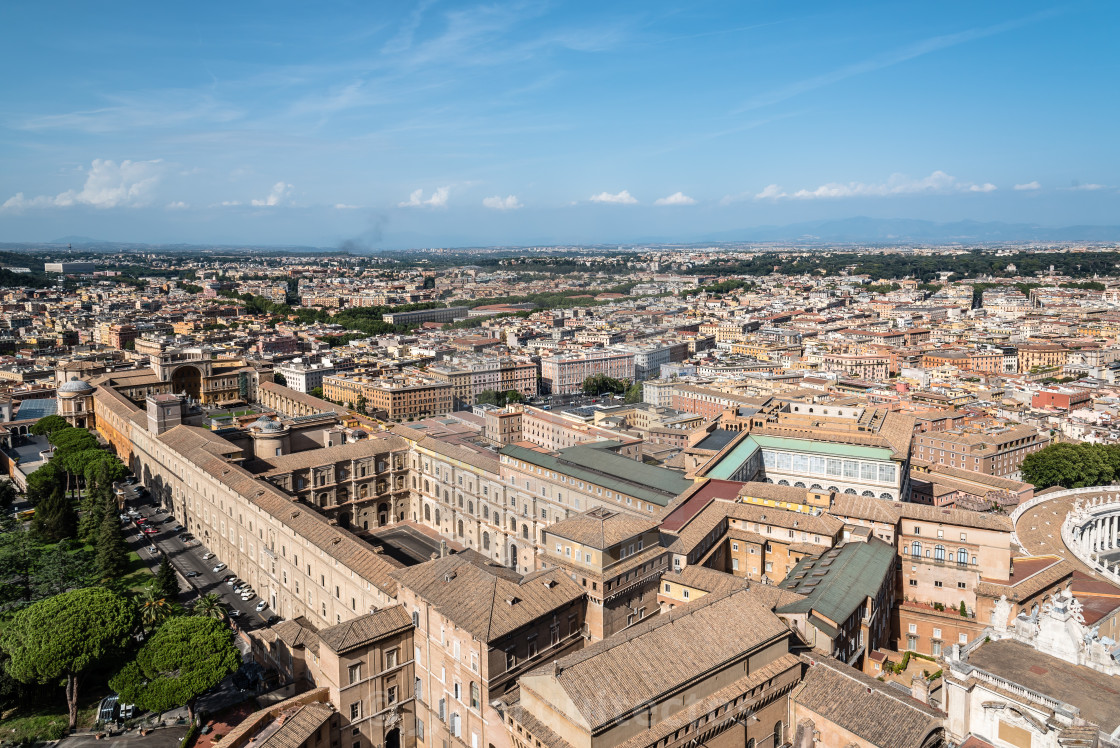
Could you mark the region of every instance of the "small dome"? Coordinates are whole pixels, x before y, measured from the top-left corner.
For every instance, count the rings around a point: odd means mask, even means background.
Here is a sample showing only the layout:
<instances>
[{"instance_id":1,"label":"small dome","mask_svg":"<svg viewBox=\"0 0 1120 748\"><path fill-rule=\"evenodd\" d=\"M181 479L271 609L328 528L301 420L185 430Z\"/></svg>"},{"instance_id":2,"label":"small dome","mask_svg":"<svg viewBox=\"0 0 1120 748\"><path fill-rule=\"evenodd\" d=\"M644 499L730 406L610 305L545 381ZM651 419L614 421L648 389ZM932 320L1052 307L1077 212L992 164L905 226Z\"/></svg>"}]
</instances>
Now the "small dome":
<instances>
[{"instance_id":1,"label":"small dome","mask_svg":"<svg viewBox=\"0 0 1120 748\"><path fill-rule=\"evenodd\" d=\"M274 420L265 415L261 415L252 425L263 431L280 431L284 428L283 424L276 420Z\"/></svg>"},{"instance_id":2,"label":"small dome","mask_svg":"<svg viewBox=\"0 0 1120 748\"><path fill-rule=\"evenodd\" d=\"M95 390L91 385L84 381L80 380L76 377L72 377L69 381L59 387L58 390L61 393L74 394L74 395L91 393Z\"/></svg>"}]
</instances>

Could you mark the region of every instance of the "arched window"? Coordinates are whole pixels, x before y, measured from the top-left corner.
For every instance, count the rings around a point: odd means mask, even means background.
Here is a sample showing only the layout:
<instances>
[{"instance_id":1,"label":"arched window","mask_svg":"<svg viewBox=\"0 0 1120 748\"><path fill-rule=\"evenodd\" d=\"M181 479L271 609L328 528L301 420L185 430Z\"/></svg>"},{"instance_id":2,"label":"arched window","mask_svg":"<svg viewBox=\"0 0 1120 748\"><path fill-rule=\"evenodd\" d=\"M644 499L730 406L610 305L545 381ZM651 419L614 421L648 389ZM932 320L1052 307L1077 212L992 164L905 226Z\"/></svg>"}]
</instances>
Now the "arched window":
<instances>
[{"instance_id":1,"label":"arched window","mask_svg":"<svg viewBox=\"0 0 1120 748\"><path fill-rule=\"evenodd\" d=\"M424 491L427 493L430 493L430 486L429 482L426 478L423 483L424 487Z\"/></svg>"},{"instance_id":2,"label":"arched window","mask_svg":"<svg viewBox=\"0 0 1120 748\"><path fill-rule=\"evenodd\" d=\"M489 519L489 510L488 505L483 504L483 515L484 519Z\"/></svg>"},{"instance_id":3,"label":"arched window","mask_svg":"<svg viewBox=\"0 0 1120 748\"><path fill-rule=\"evenodd\" d=\"M875 497L873 492L868 490L869 491L864 491L862 494L863 497L867 497L871 498Z\"/></svg>"},{"instance_id":4,"label":"arched window","mask_svg":"<svg viewBox=\"0 0 1120 748\"><path fill-rule=\"evenodd\" d=\"M789 486L789 484L788 480L783 479L778 481L778 485L785 486Z\"/></svg>"},{"instance_id":5,"label":"arched window","mask_svg":"<svg viewBox=\"0 0 1120 748\"><path fill-rule=\"evenodd\" d=\"M967 564L968 560L968 553L966 549L960 548L957 553L957 562L960 564Z\"/></svg>"},{"instance_id":6,"label":"arched window","mask_svg":"<svg viewBox=\"0 0 1120 748\"><path fill-rule=\"evenodd\" d=\"M830 492L835 493L839 492L839 488L835 486L829 486L827 490Z\"/></svg>"},{"instance_id":7,"label":"arched window","mask_svg":"<svg viewBox=\"0 0 1120 748\"><path fill-rule=\"evenodd\" d=\"M922 547L921 543L917 541L913 541L911 549L911 555L915 557L921 557L922 553Z\"/></svg>"},{"instance_id":8,"label":"arched window","mask_svg":"<svg viewBox=\"0 0 1120 748\"><path fill-rule=\"evenodd\" d=\"M469 501L467 506L469 514L474 515L474 508L473 501Z\"/></svg>"},{"instance_id":9,"label":"arched window","mask_svg":"<svg viewBox=\"0 0 1120 748\"><path fill-rule=\"evenodd\" d=\"M517 526L515 517L511 516L510 519L510 530L514 532L516 532Z\"/></svg>"},{"instance_id":10,"label":"arched window","mask_svg":"<svg viewBox=\"0 0 1120 748\"><path fill-rule=\"evenodd\" d=\"M944 561L945 559L945 550L944 546L940 545L936 545L934 551L934 556L935 560Z\"/></svg>"},{"instance_id":11,"label":"arched window","mask_svg":"<svg viewBox=\"0 0 1120 748\"><path fill-rule=\"evenodd\" d=\"M435 511L435 518L434 520L437 525L441 524L440 519L440 512L437 507Z\"/></svg>"},{"instance_id":12,"label":"arched window","mask_svg":"<svg viewBox=\"0 0 1120 748\"><path fill-rule=\"evenodd\" d=\"M489 550L490 546L490 537L488 532L484 532L482 535L482 545L484 550Z\"/></svg>"},{"instance_id":13,"label":"arched window","mask_svg":"<svg viewBox=\"0 0 1120 748\"><path fill-rule=\"evenodd\" d=\"M430 506L424 505L424 517L425 521L431 521L431 510Z\"/></svg>"},{"instance_id":14,"label":"arched window","mask_svg":"<svg viewBox=\"0 0 1120 748\"><path fill-rule=\"evenodd\" d=\"M529 529L527 525L522 525L522 537L526 539L530 538L529 537Z\"/></svg>"},{"instance_id":15,"label":"arched window","mask_svg":"<svg viewBox=\"0 0 1120 748\"><path fill-rule=\"evenodd\" d=\"M774 727L773 738L773 748L778 748L783 742L784 727L782 721L777 721Z\"/></svg>"},{"instance_id":16,"label":"arched window","mask_svg":"<svg viewBox=\"0 0 1120 748\"><path fill-rule=\"evenodd\" d=\"M464 500L462 495L458 495L457 500L459 508L463 508L464 504Z\"/></svg>"},{"instance_id":17,"label":"arched window","mask_svg":"<svg viewBox=\"0 0 1120 748\"><path fill-rule=\"evenodd\" d=\"M857 491L853 488L846 488L844 491L845 494L852 495L856 495Z\"/></svg>"},{"instance_id":18,"label":"arched window","mask_svg":"<svg viewBox=\"0 0 1120 748\"><path fill-rule=\"evenodd\" d=\"M800 481L799 481L794 484L794 487L802 489L805 489L806 487L804 483Z\"/></svg>"},{"instance_id":19,"label":"arched window","mask_svg":"<svg viewBox=\"0 0 1120 748\"><path fill-rule=\"evenodd\" d=\"M462 520L458 520L458 534L461 538L464 534L464 525Z\"/></svg>"},{"instance_id":20,"label":"arched window","mask_svg":"<svg viewBox=\"0 0 1120 748\"><path fill-rule=\"evenodd\" d=\"M823 490L823 487L819 484L814 483L810 486L810 490L819 492Z\"/></svg>"},{"instance_id":21,"label":"arched window","mask_svg":"<svg viewBox=\"0 0 1120 748\"><path fill-rule=\"evenodd\" d=\"M893 498L891 494L887 493L883 492L885 493L881 493L879 498L886 500L892 500Z\"/></svg>"}]
</instances>

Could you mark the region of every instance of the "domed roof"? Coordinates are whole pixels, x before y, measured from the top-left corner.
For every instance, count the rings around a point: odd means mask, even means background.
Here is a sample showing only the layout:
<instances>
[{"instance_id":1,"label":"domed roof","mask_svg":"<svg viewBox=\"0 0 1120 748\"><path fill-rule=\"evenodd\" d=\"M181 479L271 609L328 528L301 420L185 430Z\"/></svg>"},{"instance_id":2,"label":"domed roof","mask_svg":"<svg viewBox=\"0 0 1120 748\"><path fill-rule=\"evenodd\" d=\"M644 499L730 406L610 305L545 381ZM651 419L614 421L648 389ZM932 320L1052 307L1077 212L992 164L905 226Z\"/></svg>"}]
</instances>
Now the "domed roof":
<instances>
[{"instance_id":1,"label":"domed roof","mask_svg":"<svg viewBox=\"0 0 1120 748\"><path fill-rule=\"evenodd\" d=\"M94 391L94 388L87 382L80 380L76 377L72 377L69 381L65 383L58 388L58 393L77 394L86 394Z\"/></svg>"},{"instance_id":2,"label":"domed roof","mask_svg":"<svg viewBox=\"0 0 1120 748\"><path fill-rule=\"evenodd\" d=\"M276 420L271 419L266 415L261 415L252 425L257 427L262 431L280 431L284 428L283 424Z\"/></svg>"}]
</instances>

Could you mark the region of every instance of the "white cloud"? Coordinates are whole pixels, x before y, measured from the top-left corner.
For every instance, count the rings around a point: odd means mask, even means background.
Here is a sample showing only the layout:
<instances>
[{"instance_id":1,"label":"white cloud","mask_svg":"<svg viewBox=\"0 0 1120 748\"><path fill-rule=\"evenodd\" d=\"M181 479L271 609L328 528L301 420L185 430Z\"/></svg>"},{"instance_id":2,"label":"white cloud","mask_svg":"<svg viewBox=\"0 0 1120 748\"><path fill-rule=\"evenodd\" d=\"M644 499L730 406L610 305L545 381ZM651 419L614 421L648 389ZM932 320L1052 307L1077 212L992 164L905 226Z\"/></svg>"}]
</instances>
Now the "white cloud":
<instances>
[{"instance_id":1,"label":"white cloud","mask_svg":"<svg viewBox=\"0 0 1120 748\"><path fill-rule=\"evenodd\" d=\"M419 207L426 206L436 208L446 207L448 201L450 188L445 186L436 189L427 200L423 199L423 189L415 189L410 195L408 200L398 203L399 207Z\"/></svg>"},{"instance_id":2,"label":"white cloud","mask_svg":"<svg viewBox=\"0 0 1120 748\"><path fill-rule=\"evenodd\" d=\"M779 185L775 184L770 184L755 196L758 199L762 199L783 197L787 196Z\"/></svg>"},{"instance_id":3,"label":"white cloud","mask_svg":"<svg viewBox=\"0 0 1120 748\"><path fill-rule=\"evenodd\" d=\"M170 210L180 210L187 209L190 207L188 203L181 201L174 201L167 204L166 208Z\"/></svg>"},{"instance_id":4,"label":"white cloud","mask_svg":"<svg viewBox=\"0 0 1120 748\"><path fill-rule=\"evenodd\" d=\"M234 200L232 201L222 201L220 204L221 206L228 207L240 206L242 202Z\"/></svg>"},{"instance_id":5,"label":"white cloud","mask_svg":"<svg viewBox=\"0 0 1120 748\"><path fill-rule=\"evenodd\" d=\"M523 207L523 205L514 194L506 197L496 196L484 198L482 202L483 206L492 209L505 211L508 210L515 210Z\"/></svg>"},{"instance_id":6,"label":"white cloud","mask_svg":"<svg viewBox=\"0 0 1120 748\"><path fill-rule=\"evenodd\" d=\"M251 205L258 207L268 207L280 205L290 194L293 188L293 185L281 181L274 184L271 191L268 196L262 199L255 199L251 200Z\"/></svg>"},{"instance_id":7,"label":"white cloud","mask_svg":"<svg viewBox=\"0 0 1120 748\"><path fill-rule=\"evenodd\" d=\"M85 205L100 208L129 207L146 204L154 187L162 176L163 166L159 160L137 162L126 160L118 164L111 160L94 159L88 172L85 183L81 190L69 190L54 196L39 196L28 198L21 191L5 201L0 209L17 211L28 208L67 207Z\"/></svg>"},{"instance_id":8,"label":"white cloud","mask_svg":"<svg viewBox=\"0 0 1120 748\"><path fill-rule=\"evenodd\" d=\"M696 200L679 191L671 195L654 201L654 205L659 206L681 206L696 205Z\"/></svg>"},{"instance_id":9,"label":"white cloud","mask_svg":"<svg viewBox=\"0 0 1120 748\"><path fill-rule=\"evenodd\" d=\"M333 206L338 210L355 210L360 208L362 206L347 204L340 203Z\"/></svg>"},{"instance_id":10,"label":"white cloud","mask_svg":"<svg viewBox=\"0 0 1120 748\"><path fill-rule=\"evenodd\" d=\"M1081 184L1075 183L1068 189L1080 191L1093 191L1107 189L1107 185L1092 183Z\"/></svg>"},{"instance_id":11,"label":"white cloud","mask_svg":"<svg viewBox=\"0 0 1120 748\"><path fill-rule=\"evenodd\" d=\"M1014 190L1021 191L1030 191L1037 190L1041 189L1041 184L1037 180L1026 183L1014 185Z\"/></svg>"},{"instance_id":12,"label":"white cloud","mask_svg":"<svg viewBox=\"0 0 1120 748\"><path fill-rule=\"evenodd\" d=\"M612 194L605 192L594 195L590 198L590 202L612 204L635 204L639 201L629 193L628 190L623 190L616 194Z\"/></svg>"},{"instance_id":13,"label":"white cloud","mask_svg":"<svg viewBox=\"0 0 1120 748\"><path fill-rule=\"evenodd\" d=\"M837 183L828 183L813 189L801 189L788 194L778 185L772 184L756 195L756 199L828 199L858 197L874 197L922 194L950 194L963 192L988 193L998 189L994 184L965 182L939 170L924 178L914 179L902 174L894 174L884 183L865 183L859 182Z\"/></svg>"}]
</instances>

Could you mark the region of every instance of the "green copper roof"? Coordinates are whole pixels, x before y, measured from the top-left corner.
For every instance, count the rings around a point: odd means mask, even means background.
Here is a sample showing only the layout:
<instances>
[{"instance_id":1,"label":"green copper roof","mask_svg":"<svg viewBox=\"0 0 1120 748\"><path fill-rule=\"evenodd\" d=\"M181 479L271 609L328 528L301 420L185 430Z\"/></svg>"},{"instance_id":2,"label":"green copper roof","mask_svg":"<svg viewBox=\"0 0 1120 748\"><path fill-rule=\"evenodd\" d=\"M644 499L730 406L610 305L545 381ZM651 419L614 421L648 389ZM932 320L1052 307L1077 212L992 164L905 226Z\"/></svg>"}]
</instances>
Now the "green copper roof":
<instances>
[{"instance_id":1,"label":"green copper roof","mask_svg":"<svg viewBox=\"0 0 1120 748\"><path fill-rule=\"evenodd\" d=\"M752 436L748 436L726 455L712 468L705 473L706 477L714 479L727 480L758 450L759 446Z\"/></svg>"},{"instance_id":2,"label":"green copper roof","mask_svg":"<svg viewBox=\"0 0 1120 748\"><path fill-rule=\"evenodd\" d=\"M849 542L819 556L802 559L778 586L807 596L807 598L778 608L778 613L804 613L814 611L842 625L869 597L875 597L895 561L895 548L875 537L866 542Z\"/></svg>"},{"instance_id":3,"label":"green copper roof","mask_svg":"<svg viewBox=\"0 0 1120 748\"><path fill-rule=\"evenodd\" d=\"M843 457L884 460L890 459L893 453L891 449L883 447L873 447L858 445L850 445L825 441L819 441L762 435L751 435L753 439L764 449L779 449Z\"/></svg>"},{"instance_id":4,"label":"green copper roof","mask_svg":"<svg viewBox=\"0 0 1120 748\"><path fill-rule=\"evenodd\" d=\"M682 472L645 464L608 450L605 444L579 445L560 450L556 455L546 454L532 449L511 445L501 448L501 454L573 478L598 485L618 493L659 506L665 506L675 497L694 485Z\"/></svg>"}]
</instances>

